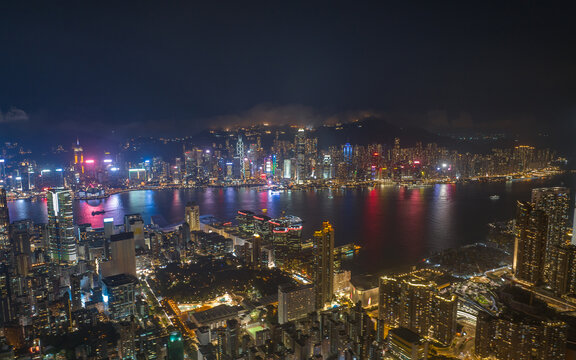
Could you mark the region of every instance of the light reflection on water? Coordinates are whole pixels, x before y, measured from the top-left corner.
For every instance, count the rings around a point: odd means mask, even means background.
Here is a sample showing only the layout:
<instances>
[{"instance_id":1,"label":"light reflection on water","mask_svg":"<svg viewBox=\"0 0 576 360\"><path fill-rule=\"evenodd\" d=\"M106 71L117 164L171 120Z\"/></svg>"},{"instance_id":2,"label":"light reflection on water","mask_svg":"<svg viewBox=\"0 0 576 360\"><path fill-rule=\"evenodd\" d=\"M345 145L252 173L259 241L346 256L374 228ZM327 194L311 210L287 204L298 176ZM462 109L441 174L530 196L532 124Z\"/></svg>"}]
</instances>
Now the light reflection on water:
<instances>
[{"instance_id":1,"label":"light reflection on water","mask_svg":"<svg viewBox=\"0 0 576 360\"><path fill-rule=\"evenodd\" d=\"M516 200L529 200L531 188L542 186L574 185L574 176L565 176L546 181L528 181L511 183L469 184L458 185L448 184L424 188L409 189L386 186L378 186L372 189L342 190L288 191L277 194L251 189L215 188L192 190L147 190L118 194L102 201L79 201L75 203L75 222L80 223L90 223L95 227L102 227L104 218L113 217L116 224L122 224L124 214L141 213L146 223L150 223L151 216L162 215L170 225L184 221L184 207L189 200L200 204L201 214L211 214L223 220L231 220L239 209L245 209L259 212L266 208L268 216L281 216L283 212L301 217L304 221L304 236L308 237L327 220L333 223L336 233L336 245L355 242L363 246L362 265L367 269L380 269L421 260L431 251L482 241L486 238L488 222L506 220L514 217ZM17 200L8 203L12 221L30 217L37 222L47 222L46 201ZM105 214L92 216L92 211L106 210ZM490 200L490 195L500 194L500 200Z\"/></svg>"}]
</instances>

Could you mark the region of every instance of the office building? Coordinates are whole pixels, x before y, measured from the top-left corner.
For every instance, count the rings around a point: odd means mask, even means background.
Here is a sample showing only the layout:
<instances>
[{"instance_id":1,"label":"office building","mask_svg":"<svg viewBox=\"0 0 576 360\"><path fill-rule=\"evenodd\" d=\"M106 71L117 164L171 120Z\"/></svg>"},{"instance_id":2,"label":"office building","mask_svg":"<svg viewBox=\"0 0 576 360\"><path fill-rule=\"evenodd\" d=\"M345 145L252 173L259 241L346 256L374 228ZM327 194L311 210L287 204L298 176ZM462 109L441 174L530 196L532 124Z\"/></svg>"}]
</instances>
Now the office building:
<instances>
[{"instance_id":1,"label":"office building","mask_svg":"<svg viewBox=\"0 0 576 360\"><path fill-rule=\"evenodd\" d=\"M302 184L307 177L306 150L306 137L305 130L301 128L298 131L295 137L296 159L296 184Z\"/></svg>"},{"instance_id":2,"label":"office building","mask_svg":"<svg viewBox=\"0 0 576 360\"><path fill-rule=\"evenodd\" d=\"M334 265L334 230L329 222L324 222L322 230L316 231L314 234L314 277L316 304L316 309L322 309L326 304L332 300L333 293Z\"/></svg>"},{"instance_id":3,"label":"office building","mask_svg":"<svg viewBox=\"0 0 576 360\"><path fill-rule=\"evenodd\" d=\"M82 174L84 173L84 165L83 148L80 146L78 138L74 147L73 146L74 158L74 169L77 173Z\"/></svg>"},{"instance_id":4,"label":"office building","mask_svg":"<svg viewBox=\"0 0 576 360\"><path fill-rule=\"evenodd\" d=\"M128 214L124 216L124 232L132 232L134 236L134 240L136 248L145 248L144 220L140 214Z\"/></svg>"},{"instance_id":5,"label":"office building","mask_svg":"<svg viewBox=\"0 0 576 360\"><path fill-rule=\"evenodd\" d=\"M388 345L391 353L399 359L406 360L419 360L428 358L428 342L418 334L406 328L400 327L391 330L388 336Z\"/></svg>"},{"instance_id":6,"label":"office building","mask_svg":"<svg viewBox=\"0 0 576 360\"><path fill-rule=\"evenodd\" d=\"M77 246L74 232L72 198L72 194L70 190L56 189L49 189L46 194L48 211L48 224L47 228L48 234L49 253L53 262L62 265L68 265L77 263Z\"/></svg>"},{"instance_id":7,"label":"office building","mask_svg":"<svg viewBox=\"0 0 576 360\"><path fill-rule=\"evenodd\" d=\"M0 188L0 249L8 249L10 245L10 239L9 241L10 233L9 229L10 225L9 213L7 204L7 200L6 191L4 188Z\"/></svg>"},{"instance_id":8,"label":"office building","mask_svg":"<svg viewBox=\"0 0 576 360\"><path fill-rule=\"evenodd\" d=\"M226 321L225 340L225 355L231 359L237 358L239 346L240 346L240 337L241 329L238 320L234 319L230 319Z\"/></svg>"},{"instance_id":9,"label":"office building","mask_svg":"<svg viewBox=\"0 0 576 360\"><path fill-rule=\"evenodd\" d=\"M10 270L8 266L4 264L0 264L0 325L4 325L14 319L12 299Z\"/></svg>"},{"instance_id":10,"label":"office building","mask_svg":"<svg viewBox=\"0 0 576 360\"><path fill-rule=\"evenodd\" d=\"M112 235L109 242L110 255L107 261L101 263L101 272L104 277L121 274L127 274L136 277L136 263L135 250L134 237L132 232L125 232L116 235Z\"/></svg>"},{"instance_id":11,"label":"office building","mask_svg":"<svg viewBox=\"0 0 576 360\"><path fill-rule=\"evenodd\" d=\"M82 307L82 302L81 285L82 275L77 274L73 274L70 276L71 308L72 311L80 310Z\"/></svg>"},{"instance_id":12,"label":"office building","mask_svg":"<svg viewBox=\"0 0 576 360\"><path fill-rule=\"evenodd\" d=\"M176 331L170 333L167 344L167 360L184 360L184 344L182 339L182 335Z\"/></svg>"},{"instance_id":13,"label":"office building","mask_svg":"<svg viewBox=\"0 0 576 360\"><path fill-rule=\"evenodd\" d=\"M315 290L314 285L310 284L306 285L283 284L278 287L278 322L281 324L304 317L310 313L315 311L316 307L315 296Z\"/></svg>"},{"instance_id":14,"label":"office building","mask_svg":"<svg viewBox=\"0 0 576 360\"><path fill-rule=\"evenodd\" d=\"M135 293L138 282L137 278L131 275L125 274L120 274L112 276L106 277L102 279L103 287L103 299L106 307L111 318L115 320L120 320L128 318L135 314Z\"/></svg>"},{"instance_id":15,"label":"office building","mask_svg":"<svg viewBox=\"0 0 576 360\"><path fill-rule=\"evenodd\" d=\"M362 276L356 276L350 279L350 295L352 303L356 303L360 302L364 307L372 307L378 305L379 297L379 278L375 276L369 275Z\"/></svg>"},{"instance_id":16,"label":"office building","mask_svg":"<svg viewBox=\"0 0 576 360\"><path fill-rule=\"evenodd\" d=\"M111 236L115 233L114 220L113 218L105 218L103 219L104 231L104 236L105 240L109 240Z\"/></svg>"},{"instance_id":17,"label":"office building","mask_svg":"<svg viewBox=\"0 0 576 360\"><path fill-rule=\"evenodd\" d=\"M191 203L188 203L185 208L185 222L187 222L190 228L190 231L199 231L200 229L200 217L199 206L195 204Z\"/></svg>"}]
</instances>

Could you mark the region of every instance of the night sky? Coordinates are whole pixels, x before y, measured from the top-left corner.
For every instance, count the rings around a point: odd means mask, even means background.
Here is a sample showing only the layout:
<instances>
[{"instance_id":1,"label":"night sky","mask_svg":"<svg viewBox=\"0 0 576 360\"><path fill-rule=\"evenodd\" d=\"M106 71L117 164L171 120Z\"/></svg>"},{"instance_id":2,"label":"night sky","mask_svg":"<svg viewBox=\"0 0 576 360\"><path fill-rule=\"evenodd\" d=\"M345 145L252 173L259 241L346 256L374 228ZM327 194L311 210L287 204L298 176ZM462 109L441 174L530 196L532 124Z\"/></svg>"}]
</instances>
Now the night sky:
<instances>
[{"instance_id":1,"label":"night sky","mask_svg":"<svg viewBox=\"0 0 576 360\"><path fill-rule=\"evenodd\" d=\"M461 130L574 130L576 111L576 6L559 6L560 2L514 1L377 1L371 2L269 1L144 2L139 1L99 2L23 1L3 2L0 6L0 135L25 130L77 133L114 131L131 134L172 134L193 133L205 127L252 121L318 123L332 119L345 119L367 111L392 121L407 123L438 131Z\"/></svg>"}]
</instances>

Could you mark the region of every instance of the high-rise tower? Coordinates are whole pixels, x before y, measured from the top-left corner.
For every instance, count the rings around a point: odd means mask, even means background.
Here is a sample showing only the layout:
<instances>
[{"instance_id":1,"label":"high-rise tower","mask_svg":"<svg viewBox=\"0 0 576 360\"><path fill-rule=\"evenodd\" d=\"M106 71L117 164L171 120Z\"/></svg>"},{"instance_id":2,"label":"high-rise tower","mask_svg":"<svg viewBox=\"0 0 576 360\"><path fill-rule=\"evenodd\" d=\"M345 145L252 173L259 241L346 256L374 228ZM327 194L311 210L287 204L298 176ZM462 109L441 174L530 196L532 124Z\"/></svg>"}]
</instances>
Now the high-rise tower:
<instances>
[{"instance_id":1,"label":"high-rise tower","mask_svg":"<svg viewBox=\"0 0 576 360\"><path fill-rule=\"evenodd\" d=\"M573 224L573 229L571 241L571 245L576 245L576 207L574 211Z\"/></svg>"},{"instance_id":2,"label":"high-rise tower","mask_svg":"<svg viewBox=\"0 0 576 360\"><path fill-rule=\"evenodd\" d=\"M236 146L236 156L237 156L239 160L240 170L240 175L241 179L245 180L245 160L244 162L245 155L244 146L241 134L240 136L239 134L238 139Z\"/></svg>"},{"instance_id":3,"label":"high-rise tower","mask_svg":"<svg viewBox=\"0 0 576 360\"><path fill-rule=\"evenodd\" d=\"M77 261L77 246L74 232L72 198L71 191L62 189L48 189L47 194L48 220L48 237L49 251L52 261L62 265L75 264Z\"/></svg>"},{"instance_id":4,"label":"high-rise tower","mask_svg":"<svg viewBox=\"0 0 576 360\"><path fill-rule=\"evenodd\" d=\"M6 192L4 188L0 188L0 249L8 249L10 245L9 236L9 224L10 226L9 214L7 204L7 199Z\"/></svg>"},{"instance_id":5,"label":"high-rise tower","mask_svg":"<svg viewBox=\"0 0 576 360\"><path fill-rule=\"evenodd\" d=\"M321 309L332 299L333 291L334 265L334 230L329 222L324 222L322 230L316 231L314 234L314 255L315 265L314 278L316 298L316 308Z\"/></svg>"},{"instance_id":6,"label":"high-rise tower","mask_svg":"<svg viewBox=\"0 0 576 360\"><path fill-rule=\"evenodd\" d=\"M562 187L553 187L551 188L540 188L532 190L532 201L536 210L541 210L546 214L547 220L547 235L545 256L544 279L547 286L553 287L556 282L558 264L559 248L568 244L568 239L566 235L566 231L569 221L569 189Z\"/></svg>"},{"instance_id":7,"label":"high-rise tower","mask_svg":"<svg viewBox=\"0 0 576 360\"><path fill-rule=\"evenodd\" d=\"M513 265L514 273L517 279L524 281L532 285L540 285L544 280L544 273L546 257L547 232L548 228L547 217L543 211L535 209L533 204L529 202L518 202L517 214L515 226L515 239Z\"/></svg>"},{"instance_id":8,"label":"high-rise tower","mask_svg":"<svg viewBox=\"0 0 576 360\"><path fill-rule=\"evenodd\" d=\"M185 222L187 222L190 228L190 231L196 231L200 230L200 223L199 206L193 203L187 203L186 207L185 208Z\"/></svg>"},{"instance_id":9,"label":"high-rise tower","mask_svg":"<svg viewBox=\"0 0 576 360\"><path fill-rule=\"evenodd\" d=\"M301 128L298 131L295 137L295 145L296 149L297 161L296 182L299 184L303 183L307 176L306 165L306 139L305 130Z\"/></svg>"},{"instance_id":10,"label":"high-rise tower","mask_svg":"<svg viewBox=\"0 0 576 360\"><path fill-rule=\"evenodd\" d=\"M73 146L74 156L74 166L76 171L80 173L84 173L84 167L83 148L80 146L78 138L74 147Z\"/></svg>"}]
</instances>

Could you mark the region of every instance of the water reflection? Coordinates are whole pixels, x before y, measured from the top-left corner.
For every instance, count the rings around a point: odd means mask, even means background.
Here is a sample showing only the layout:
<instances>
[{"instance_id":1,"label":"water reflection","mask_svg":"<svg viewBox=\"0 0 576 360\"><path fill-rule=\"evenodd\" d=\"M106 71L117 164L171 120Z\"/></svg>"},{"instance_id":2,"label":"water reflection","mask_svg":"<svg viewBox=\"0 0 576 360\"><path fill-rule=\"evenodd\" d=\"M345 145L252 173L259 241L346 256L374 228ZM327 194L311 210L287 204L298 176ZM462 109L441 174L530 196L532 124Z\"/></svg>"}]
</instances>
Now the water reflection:
<instances>
[{"instance_id":1,"label":"water reflection","mask_svg":"<svg viewBox=\"0 0 576 360\"><path fill-rule=\"evenodd\" d=\"M413 189L380 186L373 189L349 190L288 191L275 195L255 189L212 188L193 190L136 191L114 195L99 203L80 201L75 202L75 222L80 223L90 223L95 227L102 227L104 217L113 217L116 224L122 224L124 214L141 213L146 223L150 223L151 216L162 215L170 225L183 221L185 204L189 201L199 203L201 215L210 214L224 220L233 219L238 209L244 209L259 212L266 208L268 216L280 216L283 212L301 217L304 221L303 236L308 237L327 220L334 224L337 245L355 241L364 247L361 266L367 269L377 269L420 260L431 251L485 240L488 222L505 220L514 217L516 201L529 199L532 187L559 185L562 181L570 186L574 184L574 176L549 181L459 185L445 184L427 188ZM47 222L46 201L17 200L9 202L11 220L30 218L37 222ZM106 214L92 216L92 211L105 210ZM490 200L489 195L500 194L500 200Z\"/></svg>"}]
</instances>

